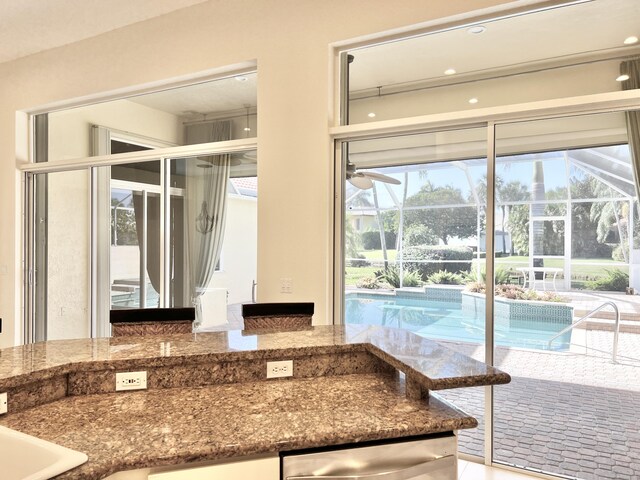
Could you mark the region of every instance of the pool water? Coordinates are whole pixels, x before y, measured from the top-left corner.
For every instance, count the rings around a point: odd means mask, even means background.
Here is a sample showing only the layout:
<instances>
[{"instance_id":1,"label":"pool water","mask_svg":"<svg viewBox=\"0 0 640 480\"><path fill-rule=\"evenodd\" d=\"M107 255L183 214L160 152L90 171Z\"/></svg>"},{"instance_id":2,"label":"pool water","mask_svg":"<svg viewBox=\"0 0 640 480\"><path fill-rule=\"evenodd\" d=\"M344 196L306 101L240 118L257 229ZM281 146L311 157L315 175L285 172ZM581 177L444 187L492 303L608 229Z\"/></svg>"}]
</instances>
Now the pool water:
<instances>
[{"instance_id":1,"label":"pool water","mask_svg":"<svg viewBox=\"0 0 640 480\"><path fill-rule=\"evenodd\" d=\"M464 313L460 303L452 302L433 301L422 299L375 295L363 296L359 294L355 296L347 295L345 303L345 324L359 324L378 325L406 329L425 337L442 340L484 343L485 321L484 317L470 316ZM511 320L510 326L496 326L495 341L496 345L544 350L568 350L571 332L567 332L555 340L549 348L548 341L562 329L563 325L539 322L533 329L530 321L525 326Z\"/></svg>"}]
</instances>

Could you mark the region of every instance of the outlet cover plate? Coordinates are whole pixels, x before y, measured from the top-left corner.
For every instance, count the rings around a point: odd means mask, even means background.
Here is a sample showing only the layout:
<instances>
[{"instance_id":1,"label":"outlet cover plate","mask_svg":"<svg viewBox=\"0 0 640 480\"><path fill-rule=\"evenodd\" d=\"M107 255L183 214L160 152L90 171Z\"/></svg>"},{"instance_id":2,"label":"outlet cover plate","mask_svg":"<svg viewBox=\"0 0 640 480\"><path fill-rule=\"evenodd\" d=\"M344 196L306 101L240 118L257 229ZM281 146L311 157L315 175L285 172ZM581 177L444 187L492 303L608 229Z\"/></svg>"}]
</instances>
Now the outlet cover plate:
<instances>
[{"instance_id":1,"label":"outlet cover plate","mask_svg":"<svg viewBox=\"0 0 640 480\"><path fill-rule=\"evenodd\" d=\"M116 391L132 390L147 389L147 371L140 371L138 372L124 372L116 373Z\"/></svg>"},{"instance_id":2,"label":"outlet cover plate","mask_svg":"<svg viewBox=\"0 0 640 480\"><path fill-rule=\"evenodd\" d=\"M267 378L277 378L288 377L293 376L293 360L287 360L283 361L277 361L267 362Z\"/></svg>"},{"instance_id":3,"label":"outlet cover plate","mask_svg":"<svg viewBox=\"0 0 640 480\"><path fill-rule=\"evenodd\" d=\"M5 391L4 393L0 393L0 415L5 414L7 413L8 409L8 401L7 394Z\"/></svg>"}]
</instances>

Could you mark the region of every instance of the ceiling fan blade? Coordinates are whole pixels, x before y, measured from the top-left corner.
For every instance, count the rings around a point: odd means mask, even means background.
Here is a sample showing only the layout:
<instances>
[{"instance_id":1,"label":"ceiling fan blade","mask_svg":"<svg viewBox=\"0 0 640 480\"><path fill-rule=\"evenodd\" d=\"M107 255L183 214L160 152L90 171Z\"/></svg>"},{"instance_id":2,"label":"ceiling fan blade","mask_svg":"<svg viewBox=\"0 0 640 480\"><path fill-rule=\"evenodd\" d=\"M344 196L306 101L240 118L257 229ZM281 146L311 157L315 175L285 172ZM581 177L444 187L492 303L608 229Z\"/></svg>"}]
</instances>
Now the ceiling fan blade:
<instances>
[{"instance_id":1,"label":"ceiling fan blade","mask_svg":"<svg viewBox=\"0 0 640 480\"><path fill-rule=\"evenodd\" d=\"M366 171L364 172L357 172L360 174L373 180L381 181L382 182L396 185L400 185L401 183L400 181L392 177L382 174L375 172Z\"/></svg>"},{"instance_id":2,"label":"ceiling fan blade","mask_svg":"<svg viewBox=\"0 0 640 480\"><path fill-rule=\"evenodd\" d=\"M371 179L364 176L358 173L353 173L355 174L350 175L347 180L354 186L360 189L364 190L369 189L373 187L373 182Z\"/></svg>"}]
</instances>

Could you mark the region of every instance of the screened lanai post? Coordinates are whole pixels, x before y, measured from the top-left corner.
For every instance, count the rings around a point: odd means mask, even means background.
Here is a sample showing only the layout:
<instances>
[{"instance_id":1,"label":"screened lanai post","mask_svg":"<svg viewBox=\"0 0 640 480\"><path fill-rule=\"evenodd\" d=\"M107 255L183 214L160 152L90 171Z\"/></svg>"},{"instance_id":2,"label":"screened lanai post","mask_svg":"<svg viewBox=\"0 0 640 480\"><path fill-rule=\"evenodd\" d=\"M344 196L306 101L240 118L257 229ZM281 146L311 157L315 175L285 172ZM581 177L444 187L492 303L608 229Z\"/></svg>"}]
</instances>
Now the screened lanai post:
<instances>
[{"instance_id":1,"label":"screened lanai post","mask_svg":"<svg viewBox=\"0 0 640 480\"><path fill-rule=\"evenodd\" d=\"M532 198L533 202L530 208L530 250L529 255L531 267L544 267L544 258L534 258L535 255L543 255L544 245L544 223L541 218L544 216L545 206L543 203L537 203L545 200L544 168L542 160L535 160L533 167L533 176L531 190ZM538 273L530 273L534 282ZM541 277L544 285L544 273L541 273Z\"/></svg>"},{"instance_id":2,"label":"screened lanai post","mask_svg":"<svg viewBox=\"0 0 640 480\"><path fill-rule=\"evenodd\" d=\"M224 236L227 206L227 190L231 165L230 155L225 154L197 158L196 161L185 162L186 176L184 225L186 226L189 291L191 295L191 301L196 310L195 326L202 324L201 296L206 292L220 257ZM231 121L217 121L200 124L186 126L187 143L199 143L228 140L231 133Z\"/></svg>"},{"instance_id":3,"label":"screened lanai post","mask_svg":"<svg viewBox=\"0 0 640 480\"><path fill-rule=\"evenodd\" d=\"M640 192L640 110L634 110L625 112L629 147L635 180L636 186L636 192ZM620 63L620 73L628 75L628 79L622 82L621 81L623 90L640 89L640 57Z\"/></svg>"}]
</instances>

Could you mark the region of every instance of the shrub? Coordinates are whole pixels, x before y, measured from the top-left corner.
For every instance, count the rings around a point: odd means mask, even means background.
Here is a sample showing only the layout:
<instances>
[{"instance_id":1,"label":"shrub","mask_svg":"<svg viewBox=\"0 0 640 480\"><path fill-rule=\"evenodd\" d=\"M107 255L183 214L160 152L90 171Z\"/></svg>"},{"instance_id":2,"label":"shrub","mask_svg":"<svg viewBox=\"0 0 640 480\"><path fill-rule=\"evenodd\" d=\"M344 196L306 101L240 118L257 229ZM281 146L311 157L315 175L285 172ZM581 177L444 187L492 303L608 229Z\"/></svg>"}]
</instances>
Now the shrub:
<instances>
[{"instance_id":1,"label":"shrub","mask_svg":"<svg viewBox=\"0 0 640 480\"><path fill-rule=\"evenodd\" d=\"M607 276L591 281L587 281L585 284L588 289L606 291L624 291L629 285L629 275L621 270L619 269L615 269L611 270L605 269Z\"/></svg>"},{"instance_id":2,"label":"shrub","mask_svg":"<svg viewBox=\"0 0 640 480\"><path fill-rule=\"evenodd\" d=\"M411 246L403 250L403 258L408 269L417 271L424 281L431 275L439 271L444 270L452 273L469 272L471 267L471 262L473 258L473 253L471 249L467 247L429 246ZM416 260L427 261L429 262L411 262ZM451 262L451 260L465 260L457 262Z\"/></svg>"},{"instance_id":3,"label":"shrub","mask_svg":"<svg viewBox=\"0 0 640 480\"><path fill-rule=\"evenodd\" d=\"M566 302L565 298L560 296L553 292L537 292L539 291L525 289L519 286L513 285L496 285L495 290L495 295L505 298L516 300L529 300L536 301L559 302Z\"/></svg>"},{"instance_id":4,"label":"shrub","mask_svg":"<svg viewBox=\"0 0 640 480\"><path fill-rule=\"evenodd\" d=\"M456 285L460 285L464 283L464 277L460 274L449 272L445 270L441 270L437 272L430 275L427 279L428 282L434 284Z\"/></svg>"},{"instance_id":5,"label":"shrub","mask_svg":"<svg viewBox=\"0 0 640 480\"><path fill-rule=\"evenodd\" d=\"M382 248L380 240L380 232L377 230L373 231L369 231L361 233L362 245L365 250L377 250ZM385 242L388 249L395 249L396 239L396 232L387 231L383 234L385 234Z\"/></svg>"},{"instance_id":6,"label":"shrub","mask_svg":"<svg viewBox=\"0 0 640 480\"><path fill-rule=\"evenodd\" d=\"M538 292L534 290L528 290L516 285L496 285L494 290L495 296L513 300L559 302L567 302L566 298L560 296L553 292ZM471 292L484 294L486 290L485 284L480 282L472 282L466 285L465 290Z\"/></svg>"},{"instance_id":7,"label":"shrub","mask_svg":"<svg viewBox=\"0 0 640 480\"><path fill-rule=\"evenodd\" d=\"M349 263L351 267L366 267L371 265L370 261L368 261L364 255L358 253L355 258L350 259Z\"/></svg>"},{"instance_id":8,"label":"shrub","mask_svg":"<svg viewBox=\"0 0 640 480\"><path fill-rule=\"evenodd\" d=\"M381 286L376 277L364 277L357 282L356 285L358 288L371 289L377 289L381 287Z\"/></svg>"},{"instance_id":9,"label":"shrub","mask_svg":"<svg viewBox=\"0 0 640 480\"><path fill-rule=\"evenodd\" d=\"M469 273L464 274L464 281L467 282L480 283L484 284L486 281L486 273L484 269L480 270L479 275L477 269L472 269ZM507 284L509 283L511 274L510 270L502 268L496 268L494 272L495 282L496 285Z\"/></svg>"},{"instance_id":10,"label":"shrub","mask_svg":"<svg viewBox=\"0 0 640 480\"><path fill-rule=\"evenodd\" d=\"M374 273L379 281L380 279L395 288L400 288L400 269L395 265L391 265L385 270L379 270ZM421 285L421 280L418 272L408 269L403 271L402 286L407 287L415 287Z\"/></svg>"},{"instance_id":11,"label":"shrub","mask_svg":"<svg viewBox=\"0 0 640 480\"><path fill-rule=\"evenodd\" d=\"M427 226L420 224L413 224L403 231L403 240L405 246L432 245L437 243L438 239Z\"/></svg>"},{"instance_id":12,"label":"shrub","mask_svg":"<svg viewBox=\"0 0 640 480\"><path fill-rule=\"evenodd\" d=\"M624 245L619 245L613 249L611 257L615 260L619 262L626 262L625 254L629 255L628 254L628 247Z\"/></svg>"}]
</instances>

